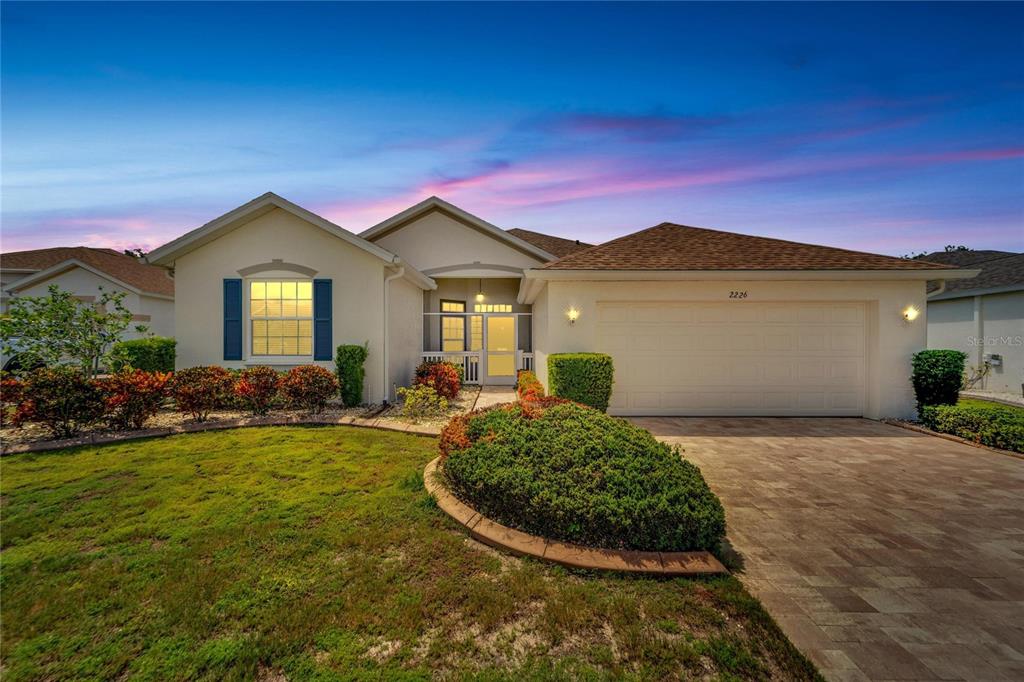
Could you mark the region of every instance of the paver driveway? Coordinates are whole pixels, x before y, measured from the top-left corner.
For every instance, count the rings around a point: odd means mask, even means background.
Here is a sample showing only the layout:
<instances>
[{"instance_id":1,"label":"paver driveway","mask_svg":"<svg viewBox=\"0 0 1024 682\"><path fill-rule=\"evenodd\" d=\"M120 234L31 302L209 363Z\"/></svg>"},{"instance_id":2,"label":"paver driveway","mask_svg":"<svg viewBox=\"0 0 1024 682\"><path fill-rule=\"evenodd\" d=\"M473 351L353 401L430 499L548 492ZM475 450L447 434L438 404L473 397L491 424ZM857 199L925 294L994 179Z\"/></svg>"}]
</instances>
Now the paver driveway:
<instances>
[{"instance_id":1,"label":"paver driveway","mask_svg":"<svg viewBox=\"0 0 1024 682\"><path fill-rule=\"evenodd\" d=\"M1024 460L862 419L674 418L633 418L663 441L682 445L726 505L729 540L744 561L742 580L760 598L796 645L815 661L829 680L943 679L948 680L1024 679Z\"/></svg>"}]
</instances>

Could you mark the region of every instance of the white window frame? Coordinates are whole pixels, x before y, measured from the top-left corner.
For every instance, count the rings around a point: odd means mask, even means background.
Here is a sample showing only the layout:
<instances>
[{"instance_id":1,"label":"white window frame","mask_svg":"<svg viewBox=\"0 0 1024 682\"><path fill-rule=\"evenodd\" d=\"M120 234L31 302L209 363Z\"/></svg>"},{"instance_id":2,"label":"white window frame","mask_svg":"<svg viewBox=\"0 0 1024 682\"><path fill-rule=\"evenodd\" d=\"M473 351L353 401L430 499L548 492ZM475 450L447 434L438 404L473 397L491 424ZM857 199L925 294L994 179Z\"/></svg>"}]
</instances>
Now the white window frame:
<instances>
[{"instance_id":1,"label":"white window frame","mask_svg":"<svg viewBox=\"0 0 1024 682\"><path fill-rule=\"evenodd\" d=\"M313 363L314 351L314 312L312 308L309 319L311 323L310 344L311 353L307 354L285 355L257 355L253 353L253 336L252 331L253 321L251 305L251 282L308 282L312 288L314 278L297 276L293 272L278 274L271 272L264 272L243 278L243 306L245 323L243 331L244 352L245 363L249 365L296 365ZM263 318L266 319L308 319L296 317L297 318Z\"/></svg>"}]
</instances>

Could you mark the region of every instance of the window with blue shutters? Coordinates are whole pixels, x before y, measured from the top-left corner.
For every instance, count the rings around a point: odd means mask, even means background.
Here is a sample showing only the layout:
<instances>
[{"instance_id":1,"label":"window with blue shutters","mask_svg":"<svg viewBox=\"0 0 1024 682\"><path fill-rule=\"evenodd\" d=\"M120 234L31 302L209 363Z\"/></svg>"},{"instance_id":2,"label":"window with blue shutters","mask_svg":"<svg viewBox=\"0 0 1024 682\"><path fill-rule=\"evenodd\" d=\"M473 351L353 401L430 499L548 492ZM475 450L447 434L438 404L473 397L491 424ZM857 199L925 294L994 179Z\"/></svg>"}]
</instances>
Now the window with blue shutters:
<instances>
[{"instance_id":1,"label":"window with blue shutters","mask_svg":"<svg viewBox=\"0 0 1024 682\"><path fill-rule=\"evenodd\" d=\"M243 334L242 293L242 279L224 279L223 286L223 317L224 321L223 336L223 357L225 361L242 359Z\"/></svg>"}]
</instances>

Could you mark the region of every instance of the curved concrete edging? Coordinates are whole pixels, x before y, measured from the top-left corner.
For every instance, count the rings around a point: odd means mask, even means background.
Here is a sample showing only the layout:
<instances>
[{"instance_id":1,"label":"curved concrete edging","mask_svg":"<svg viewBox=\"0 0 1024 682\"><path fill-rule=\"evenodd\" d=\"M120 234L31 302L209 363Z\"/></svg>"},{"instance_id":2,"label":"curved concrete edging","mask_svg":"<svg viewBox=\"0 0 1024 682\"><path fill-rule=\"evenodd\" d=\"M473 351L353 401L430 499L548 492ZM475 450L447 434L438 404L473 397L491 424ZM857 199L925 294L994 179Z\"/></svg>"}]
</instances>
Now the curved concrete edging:
<instances>
[{"instance_id":1,"label":"curved concrete edging","mask_svg":"<svg viewBox=\"0 0 1024 682\"><path fill-rule=\"evenodd\" d=\"M919 433L936 437L966 445L998 454L1009 456L1024 460L1024 453L1019 453L1009 450L997 448L973 441L951 434L935 431L923 426L900 420L883 418L879 421L888 425L894 426Z\"/></svg>"},{"instance_id":2,"label":"curved concrete edging","mask_svg":"<svg viewBox=\"0 0 1024 682\"><path fill-rule=\"evenodd\" d=\"M671 576L722 574L729 572L709 551L681 552L655 552L597 549L543 538L507 527L490 520L459 500L446 489L439 480L437 469L440 461L439 456L427 464L424 471L424 483L427 490L435 499L441 509L469 531L472 537L491 546L522 556L529 556L569 567Z\"/></svg>"},{"instance_id":3,"label":"curved concrete edging","mask_svg":"<svg viewBox=\"0 0 1024 682\"><path fill-rule=\"evenodd\" d=\"M114 434L89 434L76 438L32 442L0 447L0 455L46 451L86 445L94 445L181 434L249 427L306 425L343 425L407 433L414 435L434 437L439 436L439 428L414 424L397 424L377 419L365 419L351 416L335 417L263 417L232 419L209 422L192 422L170 427L161 427Z\"/></svg>"}]
</instances>

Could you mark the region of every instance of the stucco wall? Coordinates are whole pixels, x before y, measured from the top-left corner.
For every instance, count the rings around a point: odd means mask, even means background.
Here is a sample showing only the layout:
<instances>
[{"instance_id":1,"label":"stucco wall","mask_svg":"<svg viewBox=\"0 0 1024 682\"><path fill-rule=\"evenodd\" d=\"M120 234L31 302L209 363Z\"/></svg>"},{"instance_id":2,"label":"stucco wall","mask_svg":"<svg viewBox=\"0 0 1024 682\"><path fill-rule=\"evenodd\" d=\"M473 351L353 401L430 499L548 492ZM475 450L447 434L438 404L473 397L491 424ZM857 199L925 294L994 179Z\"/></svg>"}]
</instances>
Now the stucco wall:
<instances>
[{"instance_id":1,"label":"stucco wall","mask_svg":"<svg viewBox=\"0 0 1024 682\"><path fill-rule=\"evenodd\" d=\"M1002 355L1002 366L994 367L979 387L987 390L1019 394L1024 377L1024 291L928 302L928 347L936 349L957 349L968 354L967 365L972 368L981 367L985 353Z\"/></svg>"},{"instance_id":2,"label":"stucco wall","mask_svg":"<svg viewBox=\"0 0 1024 682\"><path fill-rule=\"evenodd\" d=\"M217 364L231 367L275 363L272 359L261 357L250 358L249 324L244 324L243 361L223 361L223 278L239 278L239 270L278 259L316 270L315 277L333 279L333 345L369 343L370 358L366 366L367 399L374 403L384 398L383 355L383 297L384 263L378 258L283 210L275 209L181 257L175 262L177 363L179 368L203 364ZM303 276L293 272L263 272L251 276L257 279L279 276L298 279ZM311 357L278 364L285 366L312 362ZM333 370L333 360L315 363Z\"/></svg>"},{"instance_id":3,"label":"stucco wall","mask_svg":"<svg viewBox=\"0 0 1024 682\"><path fill-rule=\"evenodd\" d=\"M866 417L910 417L914 415L914 397L909 381L911 355L926 346L926 325L923 316L911 324L903 320L902 311L909 305L925 310L924 282L734 281L709 282L551 281L534 305L534 317L545 319L535 323L535 349L540 378L546 383L546 357L548 353L580 351L600 352L597 342L597 302L602 301L729 301L729 291L739 290L748 292L746 302L769 301L859 301L867 303L867 376ZM565 313L571 307L578 309L581 315L574 325L570 325Z\"/></svg>"},{"instance_id":4,"label":"stucco wall","mask_svg":"<svg viewBox=\"0 0 1024 682\"><path fill-rule=\"evenodd\" d=\"M398 279L390 282L389 319L389 366L388 399L394 401L396 397L394 391L395 386L410 386L415 366L419 363L422 319L421 311L423 295L423 291L406 280Z\"/></svg>"},{"instance_id":5,"label":"stucco wall","mask_svg":"<svg viewBox=\"0 0 1024 682\"><path fill-rule=\"evenodd\" d=\"M435 268L476 263L518 268L536 267L542 261L498 241L493 237L435 210L404 226L373 241L381 247L396 254L419 270L426 271Z\"/></svg>"}]
</instances>

